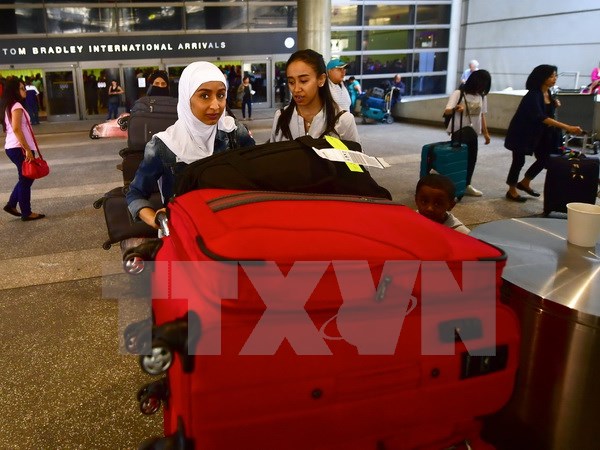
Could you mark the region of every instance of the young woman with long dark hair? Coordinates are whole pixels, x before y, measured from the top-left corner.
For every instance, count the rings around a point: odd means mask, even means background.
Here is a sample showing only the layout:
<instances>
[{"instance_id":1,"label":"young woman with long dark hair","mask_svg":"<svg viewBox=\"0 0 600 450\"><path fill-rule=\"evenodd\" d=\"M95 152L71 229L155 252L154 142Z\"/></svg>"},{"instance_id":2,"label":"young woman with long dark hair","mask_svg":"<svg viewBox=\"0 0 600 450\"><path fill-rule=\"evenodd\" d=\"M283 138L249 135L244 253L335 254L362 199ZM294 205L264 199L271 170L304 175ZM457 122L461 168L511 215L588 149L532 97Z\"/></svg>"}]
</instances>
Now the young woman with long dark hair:
<instances>
[{"instance_id":1,"label":"young woman with long dark hair","mask_svg":"<svg viewBox=\"0 0 600 450\"><path fill-rule=\"evenodd\" d=\"M14 187L8 201L3 209L7 213L20 218L24 221L42 219L46 215L31 212L31 186L35 180L22 176L22 163L33 159L36 146L29 115L22 104L26 96L25 83L16 77L9 77L6 82L2 97L2 106L0 110L0 117L2 121L2 127L6 134L5 151L8 157L17 166L18 181ZM16 207L19 206L20 212Z\"/></svg>"},{"instance_id":2,"label":"young woman with long dark hair","mask_svg":"<svg viewBox=\"0 0 600 450\"><path fill-rule=\"evenodd\" d=\"M301 136L308 135L318 138L324 135L331 135L342 139L359 142L359 137L354 116L348 111L341 111L334 101L330 93L325 62L321 54L310 49L296 51L287 61L285 71L288 85L292 98L289 105L285 108L276 112L273 123L270 142L296 139Z\"/></svg>"},{"instance_id":3,"label":"young woman with long dark hair","mask_svg":"<svg viewBox=\"0 0 600 450\"><path fill-rule=\"evenodd\" d=\"M505 198L511 201L522 202L526 201L526 197L520 196L517 190L521 190L534 197L539 197L540 193L531 188L530 183L546 166L551 153L561 145L560 136L556 129L562 129L568 133L577 135L583 132L581 127L563 123L554 119L556 107L560 106L560 102L552 97L550 89L557 82L557 66L544 64L535 67L528 77L525 85L528 91L522 99L510 123L505 140L505 147L512 151L512 161L506 181L509 187ZM536 160L526 171L522 180L518 182L520 172L525 163L525 156L534 154Z\"/></svg>"}]
</instances>

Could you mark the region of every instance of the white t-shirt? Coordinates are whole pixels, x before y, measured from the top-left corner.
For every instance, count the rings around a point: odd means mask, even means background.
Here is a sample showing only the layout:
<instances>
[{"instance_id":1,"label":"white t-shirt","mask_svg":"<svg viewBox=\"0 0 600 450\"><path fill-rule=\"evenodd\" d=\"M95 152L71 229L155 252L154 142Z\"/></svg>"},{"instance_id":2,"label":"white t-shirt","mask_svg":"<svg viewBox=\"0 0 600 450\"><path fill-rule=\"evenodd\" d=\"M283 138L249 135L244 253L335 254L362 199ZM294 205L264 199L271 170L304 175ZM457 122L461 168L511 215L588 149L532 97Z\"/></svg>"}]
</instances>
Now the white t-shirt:
<instances>
[{"instance_id":1,"label":"white t-shirt","mask_svg":"<svg viewBox=\"0 0 600 450\"><path fill-rule=\"evenodd\" d=\"M309 135L314 138L319 138L323 133L326 127L324 110L321 110L313 119L310 128L306 134L304 124L304 119L298 113L295 107L289 125L293 140L302 136ZM361 143L358 133L354 116L346 110L338 119L335 126L335 130L338 135L334 133L329 133L333 136L344 140L348 140ZM276 134L275 132L279 118L281 114L281 110L277 110L273 121L270 142L278 142L284 140L281 131Z\"/></svg>"},{"instance_id":2,"label":"white t-shirt","mask_svg":"<svg viewBox=\"0 0 600 450\"><path fill-rule=\"evenodd\" d=\"M351 99L348 90L343 82L338 85L334 83L328 78L329 87L334 101L335 101L341 110L349 111L351 106Z\"/></svg>"},{"instance_id":3,"label":"white t-shirt","mask_svg":"<svg viewBox=\"0 0 600 450\"><path fill-rule=\"evenodd\" d=\"M465 94L461 103L463 107L462 116L463 114L463 126L471 125L478 135L482 133L482 114L487 114L487 97L478 95L469 94ZM456 90L450 95L445 109L452 109L457 106L461 92L460 90ZM461 112L455 112L454 122L455 120L454 129L456 132L460 127L460 122ZM447 129L448 134L452 132L452 121L449 122ZM465 101L467 102L470 116L467 116L467 109L465 106Z\"/></svg>"},{"instance_id":4,"label":"white t-shirt","mask_svg":"<svg viewBox=\"0 0 600 450\"><path fill-rule=\"evenodd\" d=\"M467 68L463 73L461 77L461 82L463 82L464 83L474 71L470 71L472 70L469 68ZM475 69L475 71L477 70L479 69Z\"/></svg>"},{"instance_id":5,"label":"white t-shirt","mask_svg":"<svg viewBox=\"0 0 600 450\"><path fill-rule=\"evenodd\" d=\"M467 227L451 213L449 212L448 211L448 215L443 225L444 225L464 234L469 234L471 230Z\"/></svg>"},{"instance_id":6,"label":"white t-shirt","mask_svg":"<svg viewBox=\"0 0 600 450\"><path fill-rule=\"evenodd\" d=\"M37 88L33 85L26 85L26 91L35 91L35 94L36 96L39 95L39 92Z\"/></svg>"}]
</instances>

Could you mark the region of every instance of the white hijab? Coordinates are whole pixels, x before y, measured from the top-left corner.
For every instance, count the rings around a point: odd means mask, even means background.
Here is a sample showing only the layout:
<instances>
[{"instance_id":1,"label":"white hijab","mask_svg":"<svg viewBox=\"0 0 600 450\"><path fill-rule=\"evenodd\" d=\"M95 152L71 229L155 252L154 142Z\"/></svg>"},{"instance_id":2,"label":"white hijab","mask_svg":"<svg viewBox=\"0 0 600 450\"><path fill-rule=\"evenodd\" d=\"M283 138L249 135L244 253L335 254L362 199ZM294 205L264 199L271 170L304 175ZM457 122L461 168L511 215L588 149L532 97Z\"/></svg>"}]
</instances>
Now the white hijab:
<instances>
[{"instance_id":1,"label":"white hijab","mask_svg":"<svg viewBox=\"0 0 600 450\"><path fill-rule=\"evenodd\" d=\"M230 132L237 128L233 118L223 113L216 125L207 125L194 116L191 109L190 100L198 88L204 83L214 81L222 82L227 89L226 78L220 69L210 62L201 61L192 63L184 69L179 80L178 103L177 107L178 119L175 123L164 131L156 134L176 156L177 160L187 164L208 156L212 156L217 129Z\"/></svg>"}]
</instances>

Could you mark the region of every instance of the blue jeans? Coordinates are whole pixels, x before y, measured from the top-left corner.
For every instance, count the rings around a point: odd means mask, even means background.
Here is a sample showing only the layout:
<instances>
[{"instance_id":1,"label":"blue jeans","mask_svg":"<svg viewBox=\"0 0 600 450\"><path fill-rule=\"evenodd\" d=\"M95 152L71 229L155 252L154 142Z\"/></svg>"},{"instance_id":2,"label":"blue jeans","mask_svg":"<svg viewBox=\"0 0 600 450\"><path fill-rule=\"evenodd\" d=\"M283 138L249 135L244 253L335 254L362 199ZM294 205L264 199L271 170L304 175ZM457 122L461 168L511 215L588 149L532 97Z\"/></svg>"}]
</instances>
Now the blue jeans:
<instances>
[{"instance_id":1,"label":"blue jeans","mask_svg":"<svg viewBox=\"0 0 600 450\"><path fill-rule=\"evenodd\" d=\"M110 102L109 100L108 107L108 115L107 120L109 120L112 118L116 120L119 114L118 111L120 102Z\"/></svg>"},{"instance_id":2,"label":"blue jeans","mask_svg":"<svg viewBox=\"0 0 600 450\"><path fill-rule=\"evenodd\" d=\"M251 118L252 112L252 101L249 99L245 99L247 100L242 100L242 104L241 106L243 119L244 118L246 117L246 107L247 105L248 113L248 117Z\"/></svg>"},{"instance_id":3,"label":"blue jeans","mask_svg":"<svg viewBox=\"0 0 600 450\"><path fill-rule=\"evenodd\" d=\"M28 217L31 213L31 206L30 202L31 198L31 187L34 181L35 180L22 176L21 167L25 158L22 148L18 147L14 148L5 149L7 155L12 162L17 166L18 176L18 181L11 194L7 205L12 208L14 208L19 205L22 217Z\"/></svg>"}]
</instances>

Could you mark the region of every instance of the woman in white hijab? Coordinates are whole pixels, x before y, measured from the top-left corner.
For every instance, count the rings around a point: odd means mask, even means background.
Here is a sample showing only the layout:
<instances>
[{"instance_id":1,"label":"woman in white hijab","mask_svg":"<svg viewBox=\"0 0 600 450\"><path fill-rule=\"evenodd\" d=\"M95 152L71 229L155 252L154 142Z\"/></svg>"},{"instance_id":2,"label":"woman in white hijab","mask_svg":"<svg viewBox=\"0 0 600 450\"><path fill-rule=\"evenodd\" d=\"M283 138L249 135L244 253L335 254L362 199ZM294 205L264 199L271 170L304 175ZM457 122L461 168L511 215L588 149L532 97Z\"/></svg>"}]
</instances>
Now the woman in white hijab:
<instances>
[{"instance_id":1,"label":"woman in white hijab","mask_svg":"<svg viewBox=\"0 0 600 450\"><path fill-rule=\"evenodd\" d=\"M156 213L149 200L151 193L155 191L157 181L164 204L174 193L175 176L188 164L216 153L232 148L252 146L256 143L244 125L225 113L227 88L225 76L213 63L201 61L193 63L186 67L180 76L177 112L178 120L163 132L155 134L145 147L144 157L130 186L126 197L130 213L134 219L140 219L154 228L158 228L155 222Z\"/></svg>"}]
</instances>

